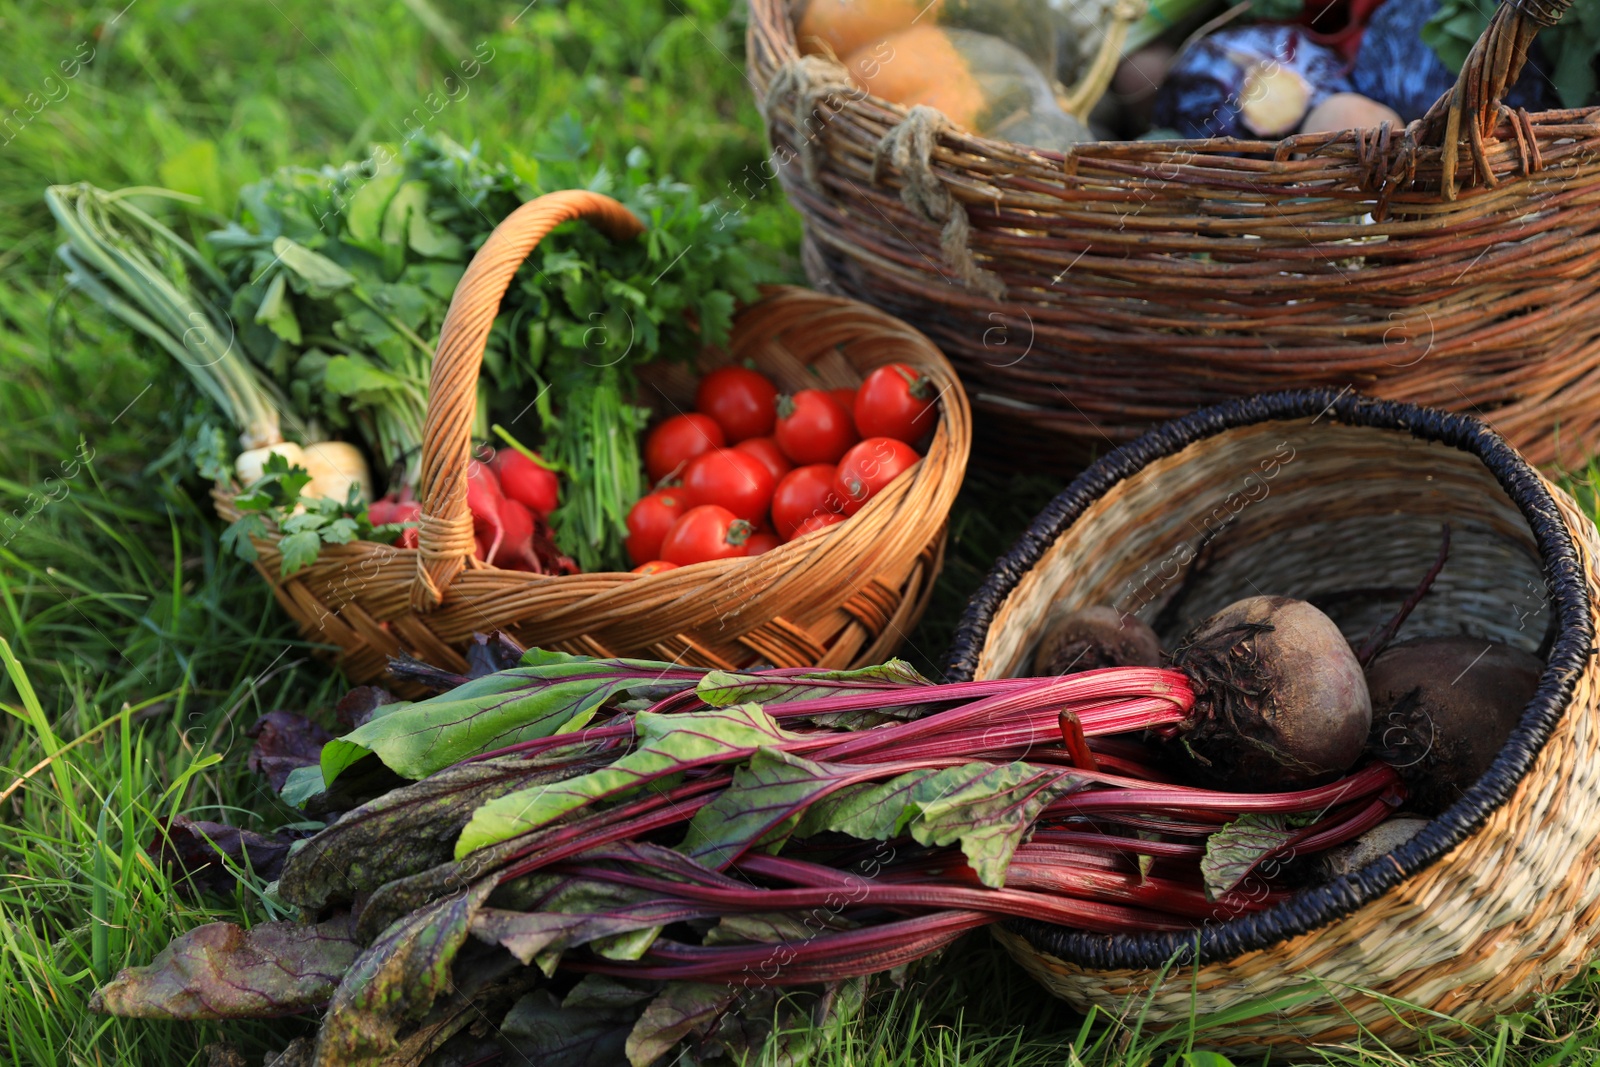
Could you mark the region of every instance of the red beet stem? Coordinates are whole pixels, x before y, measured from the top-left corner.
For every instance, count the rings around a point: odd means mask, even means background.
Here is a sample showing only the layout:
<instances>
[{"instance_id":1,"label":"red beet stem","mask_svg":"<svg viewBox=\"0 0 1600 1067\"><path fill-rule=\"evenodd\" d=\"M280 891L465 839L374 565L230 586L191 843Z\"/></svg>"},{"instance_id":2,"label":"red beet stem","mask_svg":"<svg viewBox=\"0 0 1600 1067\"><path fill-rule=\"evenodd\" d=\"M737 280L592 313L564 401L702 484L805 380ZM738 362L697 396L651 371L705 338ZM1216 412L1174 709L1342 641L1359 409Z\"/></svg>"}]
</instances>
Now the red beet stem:
<instances>
[{"instance_id":1,"label":"red beet stem","mask_svg":"<svg viewBox=\"0 0 1600 1067\"><path fill-rule=\"evenodd\" d=\"M1234 815L1250 812L1273 813L1295 813L1325 809L1339 803L1358 799L1399 784L1398 775L1386 764L1375 762L1355 774L1326 785L1301 791L1262 794L1232 793L1178 786L1143 787L1076 793L1055 802L1046 809L1046 815L1086 815L1105 811L1182 810L1193 812L1222 812Z\"/></svg>"}]
</instances>

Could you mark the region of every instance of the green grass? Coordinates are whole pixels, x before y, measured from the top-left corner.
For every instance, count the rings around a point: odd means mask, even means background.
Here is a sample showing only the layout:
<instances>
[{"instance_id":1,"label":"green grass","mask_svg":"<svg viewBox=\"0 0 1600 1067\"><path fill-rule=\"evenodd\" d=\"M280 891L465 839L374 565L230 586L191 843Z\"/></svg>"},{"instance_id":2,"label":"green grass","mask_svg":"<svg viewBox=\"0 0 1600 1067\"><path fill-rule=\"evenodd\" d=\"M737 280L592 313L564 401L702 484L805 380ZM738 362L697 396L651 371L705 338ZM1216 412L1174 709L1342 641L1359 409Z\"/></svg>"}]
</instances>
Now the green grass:
<instances>
[{"instance_id":1,"label":"green grass","mask_svg":"<svg viewBox=\"0 0 1600 1067\"><path fill-rule=\"evenodd\" d=\"M445 100L427 127L489 150L523 144L566 115L597 119L596 161L645 145L657 167L717 193L735 187L752 233L793 254L799 223L771 187L744 203L765 144L742 72L742 13L723 0L616 0L432 6L426 1L285 0L223 5L154 0L82 6L0 1L8 61L0 69L0 99L39 113L0 130L0 514L19 518L0 530L0 703L0 1064L205 1064L207 1044L224 1040L255 1062L310 1024L180 1025L106 1019L86 1013L88 993L121 966L146 961L175 934L218 917L248 923L272 917L254 884L224 902L180 894L144 851L164 821L179 812L264 829L295 819L244 767L246 726L275 706L326 714L341 685L296 637L253 570L221 553L205 490L167 450L193 397L166 364L144 358L127 337L61 295L42 189L51 182L164 183L195 193L212 213L227 214L233 189L283 163L319 164L361 157L372 139L397 139L435 91ZM910 987L875 996L863 1018L828 1043L820 1060L831 1065L990 1064L1214 1064L1184 1057L1183 1037L1158 1047L1136 1020L1082 1019L1045 994L985 938L970 938ZM936 667L966 595L1055 486L979 479L953 518L954 549L929 618L912 639L912 656ZM1441 1065L1593 1063L1600 1055L1593 973L1534 1011L1491 1028L1475 1043L1418 1057ZM1324 1052L1326 1062L1367 1065L1409 1062L1370 1046L1363 1053ZM452 94L445 80L473 52L482 68ZM93 58L65 80L60 65L93 52Z\"/></svg>"}]
</instances>

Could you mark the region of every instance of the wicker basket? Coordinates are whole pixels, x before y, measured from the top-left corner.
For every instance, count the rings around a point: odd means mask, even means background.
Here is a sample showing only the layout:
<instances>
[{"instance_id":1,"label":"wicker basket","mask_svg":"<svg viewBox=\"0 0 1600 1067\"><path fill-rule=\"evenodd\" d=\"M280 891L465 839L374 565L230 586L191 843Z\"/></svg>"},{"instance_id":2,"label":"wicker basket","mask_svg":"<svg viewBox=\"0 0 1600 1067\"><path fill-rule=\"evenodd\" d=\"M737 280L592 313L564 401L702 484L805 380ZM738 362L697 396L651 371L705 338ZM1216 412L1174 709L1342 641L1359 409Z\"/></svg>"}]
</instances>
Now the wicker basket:
<instances>
[{"instance_id":1,"label":"wicker basket","mask_svg":"<svg viewBox=\"0 0 1600 1067\"><path fill-rule=\"evenodd\" d=\"M1594 522L1479 419L1344 394L1301 391L1231 402L1168 424L1096 462L1048 507L975 595L957 635L950 673L956 679L1003 676L1025 669L1048 612L1108 603L1153 621L1168 640L1226 603L1261 591L1318 602L1357 641L1384 621L1438 554L1442 521L1453 527L1450 561L1398 637L1462 632L1548 653L1545 675L1518 728L1488 773L1411 842L1360 871L1256 914L1208 923L1195 935L1092 936L1039 922L1012 922L998 936L1030 973L1076 1007L1148 1012L1151 1024L1184 1024L1196 1011L1203 1041L1219 1046L1288 1046L1351 1039L1366 1027L1396 1047L1413 1045L1433 1010L1473 1024L1487 1021L1570 979L1600 951L1600 881L1592 867L1600 839L1600 697L1590 655L1595 636L1597 535Z\"/></svg>"},{"instance_id":2,"label":"wicker basket","mask_svg":"<svg viewBox=\"0 0 1600 1067\"><path fill-rule=\"evenodd\" d=\"M799 54L786 0L750 0L749 68L774 151L769 166L806 222L805 263L814 286L867 300L924 329L957 364L987 437L1048 460L1079 461L1203 404L1260 391L1331 386L1482 415L1538 464L1582 462L1600 443L1600 110L1527 113L1499 106L1538 28L1556 23L1571 0L1528 0L1501 6L1464 69L1460 86L1405 131L1367 129L1259 142L1230 139L1088 143L1066 156L959 132L930 108L906 109L860 92L835 60Z\"/></svg>"},{"instance_id":3,"label":"wicker basket","mask_svg":"<svg viewBox=\"0 0 1600 1067\"><path fill-rule=\"evenodd\" d=\"M776 665L841 667L883 660L920 616L942 561L946 516L962 480L970 442L970 412L952 367L923 335L881 312L845 298L781 287L737 314L728 349L703 352L699 370L748 359L785 389L855 385L871 369L894 360L912 364L935 381L942 397L938 427L923 460L846 522L755 557L697 564L650 577L618 572L547 576L487 567L473 557L473 530L464 497L476 384L486 338L512 274L544 235L561 222L583 217L619 239L635 236L642 227L619 203L590 192L563 192L530 201L503 221L472 260L451 302L432 369L422 460L422 514L416 551L366 542L326 547L313 565L281 580L275 536L260 540L258 568L309 639L336 645L344 672L355 682L380 680L389 657L405 652L450 669L465 669L462 650L475 632L503 629L527 645L600 656L637 656L725 669L763 661ZM663 410L691 405L694 377L685 370L658 377ZM235 519L231 486L213 491L219 515Z\"/></svg>"}]
</instances>

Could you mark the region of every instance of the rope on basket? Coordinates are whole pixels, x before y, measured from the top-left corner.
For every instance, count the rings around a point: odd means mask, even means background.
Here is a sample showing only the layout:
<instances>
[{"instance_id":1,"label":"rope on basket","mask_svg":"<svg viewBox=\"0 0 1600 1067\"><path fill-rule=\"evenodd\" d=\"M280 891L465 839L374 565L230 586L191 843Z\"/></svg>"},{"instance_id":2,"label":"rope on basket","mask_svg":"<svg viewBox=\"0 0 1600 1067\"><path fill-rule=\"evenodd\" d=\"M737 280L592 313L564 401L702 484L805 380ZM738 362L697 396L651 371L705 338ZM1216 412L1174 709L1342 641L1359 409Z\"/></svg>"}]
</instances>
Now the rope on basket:
<instances>
[{"instance_id":1,"label":"rope on basket","mask_svg":"<svg viewBox=\"0 0 1600 1067\"><path fill-rule=\"evenodd\" d=\"M768 126L769 142L778 144L773 124L781 102L788 96L795 100L792 143L797 147L806 181L815 188L819 182L819 167L816 155L816 142L821 129L831 117L843 110L843 101L835 95L842 91L848 98L861 95L843 66L833 59L819 55L803 55L785 63L777 72L769 86L761 111ZM815 130L808 129L808 119L814 115L820 117ZM829 110L821 113L817 105L825 100Z\"/></svg>"},{"instance_id":2,"label":"rope on basket","mask_svg":"<svg viewBox=\"0 0 1600 1067\"><path fill-rule=\"evenodd\" d=\"M946 116L936 109L918 104L910 110L906 119L885 134L875 147L872 171L872 182L879 185L885 165L892 163L903 177L900 199L931 221L942 224L940 243L943 256L967 289L978 291L996 301L1005 299L1005 286L996 274L979 266L970 248L970 221L965 206L955 199L947 186L933 171L931 159L937 135L950 126Z\"/></svg>"}]
</instances>

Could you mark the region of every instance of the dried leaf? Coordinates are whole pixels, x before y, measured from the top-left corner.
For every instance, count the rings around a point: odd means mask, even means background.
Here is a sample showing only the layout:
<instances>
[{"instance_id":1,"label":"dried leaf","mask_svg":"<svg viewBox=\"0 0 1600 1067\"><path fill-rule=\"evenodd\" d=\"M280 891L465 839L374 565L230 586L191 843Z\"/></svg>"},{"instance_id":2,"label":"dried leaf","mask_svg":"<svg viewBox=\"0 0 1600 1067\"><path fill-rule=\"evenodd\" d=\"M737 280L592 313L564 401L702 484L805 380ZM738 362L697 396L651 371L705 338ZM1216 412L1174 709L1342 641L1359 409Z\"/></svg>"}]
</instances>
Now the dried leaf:
<instances>
[{"instance_id":1,"label":"dried leaf","mask_svg":"<svg viewBox=\"0 0 1600 1067\"><path fill-rule=\"evenodd\" d=\"M353 938L353 922L347 914L314 926L291 921L260 924L247 931L233 923L214 923L196 928L176 938L147 966L125 968L92 996L89 1010L127 1017L201 1020L282 1016L317 1009L326 1003L361 951Z\"/></svg>"},{"instance_id":2,"label":"dried leaf","mask_svg":"<svg viewBox=\"0 0 1600 1067\"><path fill-rule=\"evenodd\" d=\"M568 772L517 759L480 761L449 768L421 781L395 789L351 811L307 842L284 865L278 893L285 901L316 911L333 900L349 900L357 892L370 892L391 881L421 873L451 858L455 837L479 804L541 780L555 781Z\"/></svg>"},{"instance_id":3,"label":"dried leaf","mask_svg":"<svg viewBox=\"0 0 1600 1067\"><path fill-rule=\"evenodd\" d=\"M377 708L397 702L397 698L385 688L370 685L353 687L335 704L335 717L341 733L346 733L368 722Z\"/></svg>"},{"instance_id":4,"label":"dried leaf","mask_svg":"<svg viewBox=\"0 0 1600 1067\"><path fill-rule=\"evenodd\" d=\"M247 767L253 772L264 775L274 792L281 791L291 771L297 768L317 765L322 746L333 737L325 728L301 714L284 710L274 710L261 717L245 732L255 742L247 759Z\"/></svg>"},{"instance_id":5,"label":"dried leaf","mask_svg":"<svg viewBox=\"0 0 1600 1067\"><path fill-rule=\"evenodd\" d=\"M468 889L425 907L395 922L356 958L332 997L318 1036L318 1065L327 1065L376 1059L392 1052L397 1046L396 1035L405 1023L420 1022L441 993L451 988L451 967L467 936L473 918L495 885L490 878Z\"/></svg>"},{"instance_id":6,"label":"dried leaf","mask_svg":"<svg viewBox=\"0 0 1600 1067\"><path fill-rule=\"evenodd\" d=\"M626 1055L632 1067L647 1067L688 1035L705 1035L738 996L737 987L727 983L670 982L649 1004L629 1034L626 1043Z\"/></svg>"},{"instance_id":7,"label":"dried leaf","mask_svg":"<svg viewBox=\"0 0 1600 1067\"><path fill-rule=\"evenodd\" d=\"M264 882L279 878L294 841L307 835L303 832L265 834L213 822L191 820L180 814L163 825L147 849L180 886L221 894L230 893L238 881L237 872L249 871Z\"/></svg>"}]
</instances>

